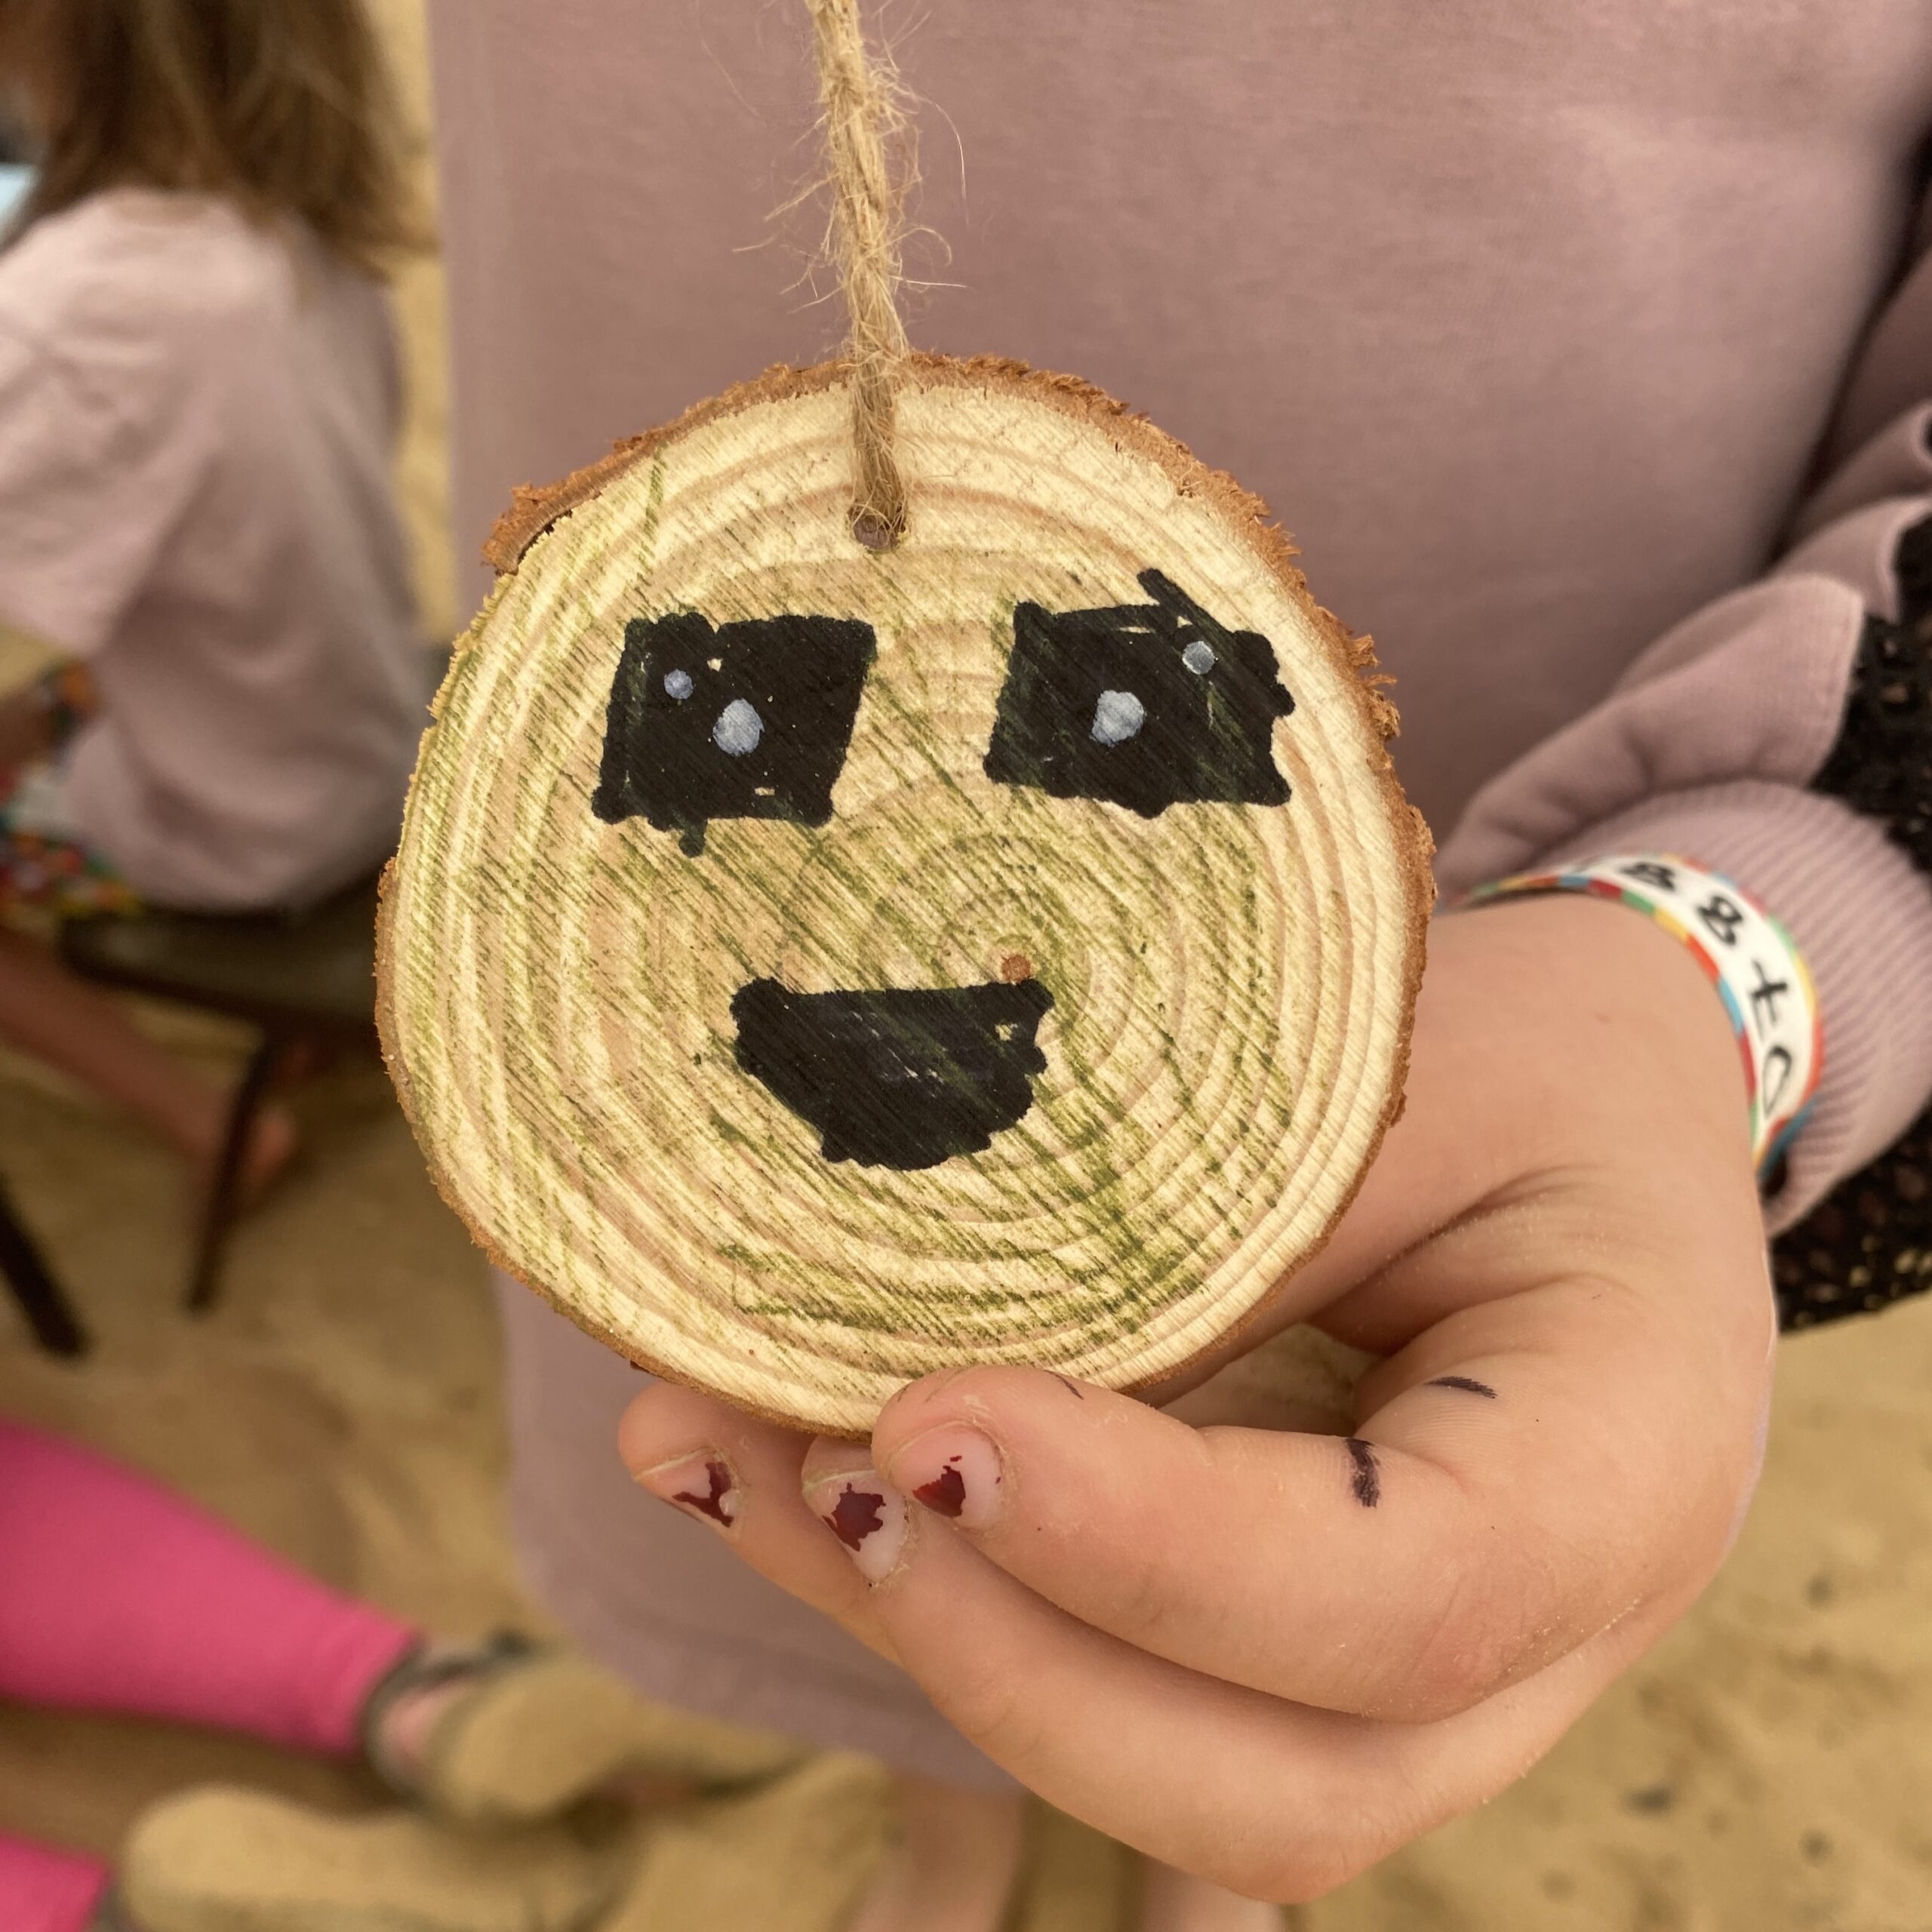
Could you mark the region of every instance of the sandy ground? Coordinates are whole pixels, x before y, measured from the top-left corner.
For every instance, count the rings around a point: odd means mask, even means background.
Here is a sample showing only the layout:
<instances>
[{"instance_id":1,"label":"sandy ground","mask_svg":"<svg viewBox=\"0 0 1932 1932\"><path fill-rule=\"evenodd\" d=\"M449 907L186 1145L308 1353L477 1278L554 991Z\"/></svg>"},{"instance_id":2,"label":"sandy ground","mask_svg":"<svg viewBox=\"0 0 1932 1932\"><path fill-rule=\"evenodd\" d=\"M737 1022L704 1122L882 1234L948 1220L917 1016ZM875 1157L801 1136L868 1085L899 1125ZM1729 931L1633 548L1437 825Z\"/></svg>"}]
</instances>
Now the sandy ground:
<instances>
[{"instance_id":1,"label":"sandy ground","mask_svg":"<svg viewBox=\"0 0 1932 1932\"><path fill-rule=\"evenodd\" d=\"M1297 1918L1303 1932L1926 1932L1932 1921L1932 1303L1789 1343L1764 1487L1733 1562L1694 1615L1514 1792ZM77 1369L35 1356L0 1313L0 1412L81 1435L168 1478L320 1574L410 1615L463 1629L532 1615L515 1585L498 1506L505 1451L497 1405L497 1346L479 1260L429 1188L378 1067L343 1063L296 1096L307 1146L300 1168L238 1235L226 1299L211 1318L191 1322L175 1308L186 1255L184 1183L169 1156L130 1129L19 1066L0 1063L0 1167L101 1339L97 1357ZM358 1778L255 1746L161 1727L0 1710L0 1827L110 1851L139 1806L166 1790L212 1777L242 1777L331 1805L360 1806L374 1795ZM168 1036L230 1065L235 1035L174 1020Z\"/></svg>"},{"instance_id":2,"label":"sandy ground","mask_svg":"<svg viewBox=\"0 0 1932 1932\"><path fill-rule=\"evenodd\" d=\"M1764 1482L1740 1545L1720 1582L1686 1623L1512 1793L1291 1921L1309 1932L1932 1932L1932 1300L1787 1344ZM37 1358L0 1307L0 1413L73 1432L167 1478L317 1573L407 1614L456 1629L541 1620L519 1595L503 1534L497 1350L479 1260L429 1189L379 1068L344 1063L297 1097L307 1147L300 1168L237 1236L227 1298L211 1318L190 1322L175 1307L186 1256L185 1186L168 1155L82 1100L15 1063L0 1063L0 1168L100 1338L97 1355L78 1369ZM211 1778L241 1778L334 1807L361 1807L376 1795L358 1776L245 1743L156 1726L0 1709L0 1827L110 1853L140 1807L162 1792ZM400 287L414 400L401 465L430 632L454 623L444 516L441 278L425 262ZM1099 1927L1112 1870L1087 1847L1093 1883L1070 1887L1038 1932ZM380 5L420 106L423 67L418 0ZM173 1016L162 1030L217 1069L232 1067L240 1035Z\"/></svg>"}]
</instances>

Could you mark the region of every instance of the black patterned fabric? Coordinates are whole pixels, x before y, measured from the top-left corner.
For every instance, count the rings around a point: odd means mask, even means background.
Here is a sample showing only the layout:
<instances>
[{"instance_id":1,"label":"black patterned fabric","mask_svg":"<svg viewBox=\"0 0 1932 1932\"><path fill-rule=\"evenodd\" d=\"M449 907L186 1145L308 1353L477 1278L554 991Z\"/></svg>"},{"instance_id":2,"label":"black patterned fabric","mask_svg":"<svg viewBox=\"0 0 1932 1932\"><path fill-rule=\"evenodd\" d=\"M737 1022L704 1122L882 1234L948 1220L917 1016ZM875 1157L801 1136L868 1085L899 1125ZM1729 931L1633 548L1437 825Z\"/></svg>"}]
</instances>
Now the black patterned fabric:
<instances>
[{"instance_id":1,"label":"black patterned fabric","mask_svg":"<svg viewBox=\"0 0 1932 1932\"><path fill-rule=\"evenodd\" d=\"M1810 1327L1847 1315L1874 1311L1932 1287L1932 1112L1928 1112L1884 1155L1836 1189L1805 1220L1779 1238L1773 1249L1773 1275L1782 1327L1787 1330Z\"/></svg>"},{"instance_id":2,"label":"black patterned fabric","mask_svg":"<svg viewBox=\"0 0 1932 1932\"><path fill-rule=\"evenodd\" d=\"M1900 587L1900 621L1869 616L1862 637L1839 737L1813 786L1876 820L1929 877L1932 875L1932 517L1907 531L1894 556ZM1783 1327L1794 1329L1886 1306L1906 1296L1932 1289L1932 1109L1928 1109L1892 1149L1835 1189L1813 1213L1774 1244L1773 1272Z\"/></svg>"},{"instance_id":3,"label":"black patterned fabric","mask_svg":"<svg viewBox=\"0 0 1932 1932\"><path fill-rule=\"evenodd\" d=\"M1894 559L1900 586L1900 620L1896 625L1875 614L1868 617L1851 679L1841 734L1812 786L1880 822L1921 868L1932 875L1932 517L1912 527L1900 540Z\"/></svg>"}]
</instances>

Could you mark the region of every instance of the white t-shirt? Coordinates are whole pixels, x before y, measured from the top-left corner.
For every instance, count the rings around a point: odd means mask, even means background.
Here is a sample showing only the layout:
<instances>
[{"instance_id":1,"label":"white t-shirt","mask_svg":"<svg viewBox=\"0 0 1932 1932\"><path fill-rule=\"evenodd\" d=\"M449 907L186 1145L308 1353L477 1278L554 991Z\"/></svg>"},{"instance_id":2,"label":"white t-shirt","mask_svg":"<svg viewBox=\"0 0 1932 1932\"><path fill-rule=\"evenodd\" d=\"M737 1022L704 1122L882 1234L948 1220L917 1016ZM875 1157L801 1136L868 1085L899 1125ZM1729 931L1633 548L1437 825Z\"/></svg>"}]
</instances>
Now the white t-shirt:
<instances>
[{"instance_id":1,"label":"white t-shirt","mask_svg":"<svg viewBox=\"0 0 1932 1932\"><path fill-rule=\"evenodd\" d=\"M371 869L392 843L425 712L427 678L389 472L399 394L393 337L381 288L300 229L258 227L217 197L129 189L102 194L36 226L0 258L0 620L90 662L103 709L73 743L63 788L76 826L140 893L158 903L209 910L300 904Z\"/></svg>"}]
</instances>

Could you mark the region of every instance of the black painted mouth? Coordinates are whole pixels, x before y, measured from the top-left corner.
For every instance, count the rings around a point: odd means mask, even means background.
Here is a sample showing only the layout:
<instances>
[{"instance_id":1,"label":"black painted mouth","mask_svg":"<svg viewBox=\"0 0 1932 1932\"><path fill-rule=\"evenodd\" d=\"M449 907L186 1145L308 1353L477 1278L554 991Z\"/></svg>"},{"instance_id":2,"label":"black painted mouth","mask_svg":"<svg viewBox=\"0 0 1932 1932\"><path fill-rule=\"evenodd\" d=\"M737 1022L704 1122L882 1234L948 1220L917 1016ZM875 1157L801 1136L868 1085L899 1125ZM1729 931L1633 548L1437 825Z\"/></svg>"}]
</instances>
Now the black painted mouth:
<instances>
[{"instance_id":1,"label":"black painted mouth","mask_svg":"<svg viewBox=\"0 0 1932 1932\"><path fill-rule=\"evenodd\" d=\"M953 989L795 993L772 978L758 978L743 986L732 1000L738 1064L820 1133L824 1158L909 1171L933 1167L956 1155L985 1151L995 1134L1018 1123L1033 1103L1029 1076L1045 1071L1045 1056L1034 1040L1038 1023L1054 1004L1051 994L1035 979Z\"/></svg>"}]
</instances>

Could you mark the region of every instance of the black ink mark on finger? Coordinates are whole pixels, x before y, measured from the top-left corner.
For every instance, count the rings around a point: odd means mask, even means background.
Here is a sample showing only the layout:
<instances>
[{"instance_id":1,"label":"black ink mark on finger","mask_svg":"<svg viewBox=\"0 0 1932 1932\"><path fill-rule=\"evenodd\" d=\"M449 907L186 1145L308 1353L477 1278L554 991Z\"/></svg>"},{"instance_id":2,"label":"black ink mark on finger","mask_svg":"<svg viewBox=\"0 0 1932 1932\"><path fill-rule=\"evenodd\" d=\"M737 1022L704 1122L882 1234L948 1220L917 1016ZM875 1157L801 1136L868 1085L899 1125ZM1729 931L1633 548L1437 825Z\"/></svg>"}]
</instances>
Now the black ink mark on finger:
<instances>
[{"instance_id":1,"label":"black ink mark on finger","mask_svg":"<svg viewBox=\"0 0 1932 1932\"><path fill-rule=\"evenodd\" d=\"M1426 1386L1457 1389L1492 1400L1497 1399L1497 1392L1491 1386L1478 1380L1465 1376L1452 1374L1432 1379Z\"/></svg>"},{"instance_id":2,"label":"black ink mark on finger","mask_svg":"<svg viewBox=\"0 0 1932 1932\"><path fill-rule=\"evenodd\" d=\"M1356 1500L1364 1508L1375 1508L1380 1500L1381 1486L1380 1470L1371 1444L1361 1438L1349 1438L1345 1443L1354 1466L1351 1489Z\"/></svg>"},{"instance_id":3,"label":"black ink mark on finger","mask_svg":"<svg viewBox=\"0 0 1932 1932\"><path fill-rule=\"evenodd\" d=\"M1077 1399L1084 1401L1084 1392L1077 1383L1063 1374L1052 1371L1054 1379Z\"/></svg>"}]
</instances>

